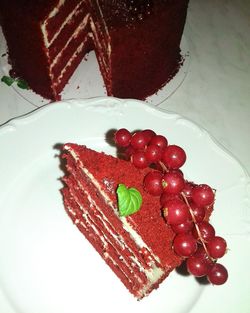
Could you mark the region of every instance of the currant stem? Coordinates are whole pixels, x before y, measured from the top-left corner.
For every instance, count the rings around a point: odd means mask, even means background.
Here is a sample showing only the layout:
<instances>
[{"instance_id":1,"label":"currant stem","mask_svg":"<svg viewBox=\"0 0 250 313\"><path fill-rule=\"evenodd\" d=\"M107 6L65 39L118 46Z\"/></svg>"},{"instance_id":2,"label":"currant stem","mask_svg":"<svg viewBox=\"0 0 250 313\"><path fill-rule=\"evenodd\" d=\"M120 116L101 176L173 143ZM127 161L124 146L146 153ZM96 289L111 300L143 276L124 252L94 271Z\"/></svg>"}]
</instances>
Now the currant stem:
<instances>
[{"instance_id":1,"label":"currant stem","mask_svg":"<svg viewBox=\"0 0 250 313\"><path fill-rule=\"evenodd\" d=\"M199 238L206 253L208 257L211 261L215 263L217 261L211 257L207 249L206 244L203 238L202 237L201 233L199 228L195 217L191 207L184 193L182 191L181 194L184 200L188 207L193 221Z\"/></svg>"},{"instance_id":2,"label":"currant stem","mask_svg":"<svg viewBox=\"0 0 250 313\"><path fill-rule=\"evenodd\" d=\"M164 173L165 173L169 172L169 170L167 166L165 166L165 164L161 161L159 161L159 165L161 166Z\"/></svg>"}]
</instances>

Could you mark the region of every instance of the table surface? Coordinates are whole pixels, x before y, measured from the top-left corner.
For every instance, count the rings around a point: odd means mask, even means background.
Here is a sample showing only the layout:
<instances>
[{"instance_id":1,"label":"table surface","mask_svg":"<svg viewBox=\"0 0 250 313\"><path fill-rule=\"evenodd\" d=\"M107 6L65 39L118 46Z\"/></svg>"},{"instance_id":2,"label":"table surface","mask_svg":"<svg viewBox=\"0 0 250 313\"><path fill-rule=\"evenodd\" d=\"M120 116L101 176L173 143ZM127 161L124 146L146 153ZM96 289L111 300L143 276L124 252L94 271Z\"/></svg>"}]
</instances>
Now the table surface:
<instances>
[{"instance_id":1,"label":"table surface","mask_svg":"<svg viewBox=\"0 0 250 313\"><path fill-rule=\"evenodd\" d=\"M165 101L161 103L160 107L179 114L193 121L204 128L239 161L250 174L250 144L249 140L250 126L250 0L212 0L208 1L190 0L190 4L184 33L190 53L190 61L188 73L180 88ZM11 88L0 82L0 125L12 118L26 113L36 109L33 105L21 97Z\"/></svg>"}]
</instances>

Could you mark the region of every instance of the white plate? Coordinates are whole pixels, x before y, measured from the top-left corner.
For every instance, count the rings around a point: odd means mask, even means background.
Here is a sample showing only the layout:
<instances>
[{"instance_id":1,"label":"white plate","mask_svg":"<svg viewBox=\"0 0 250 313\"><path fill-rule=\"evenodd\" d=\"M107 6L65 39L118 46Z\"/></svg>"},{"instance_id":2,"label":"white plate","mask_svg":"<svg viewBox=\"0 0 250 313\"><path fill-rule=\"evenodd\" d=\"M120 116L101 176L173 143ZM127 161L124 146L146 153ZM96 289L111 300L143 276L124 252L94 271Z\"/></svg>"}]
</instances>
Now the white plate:
<instances>
[{"instance_id":1,"label":"white plate","mask_svg":"<svg viewBox=\"0 0 250 313\"><path fill-rule=\"evenodd\" d=\"M243 168L225 151L214 142L207 132L180 116L164 112L138 101L109 98L97 98L88 100L75 100L47 105L24 117L13 120L0 128L0 187L0 285L2 292L0 312L8 313L6 304L9 304L9 312L22 313L72 313L108 311L112 313L118 312L157 313L198 313L233 312L250 313L249 297L250 292L249 279L250 270L248 264L250 257L249 234L249 178ZM178 144L186 150L188 158L183 170L187 178L199 183L207 183L217 189L217 199L212 221L218 233L227 239L230 250L221 262L229 269L229 280L224 286L199 285L193 277L184 277L174 271L162 284L159 289L141 301L136 301L71 222L64 210L59 190L62 185L59 179L63 174L59 166L58 150L55 145L69 141L85 144L93 148L111 153L116 152L105 140L105 134L109 129L125 127L131 130L150 128L167 137L170 143Z\"/></svg>"},{"instance_id":2,"label":"white plate","mask_svg":"<svg viewBox=\"0 0 250 313\"><path fill-rule=\"evenodd\" d=\"M61 94L62 100L65 100L75 98L89 98L93 97L106 96L106 91L103 80L101 76L95 53L92 51L82 61L72 76ZM183 63L176 75L161 89L156 93L146 99L147 102L152 105L157 106L176 92L183 82L188 72L190 61L190 55L187 41L183 35L181 43L181 53L184 58ZM13 88L18 95L36 107L40 107L50 102L49 100L43 98L35 93L31 90L24 90L17 87L15 83L9 88ZM10 66L8 62L7 46L0 26L0 69L4 75L9 75Z\"/></svg>"}]
</instances>

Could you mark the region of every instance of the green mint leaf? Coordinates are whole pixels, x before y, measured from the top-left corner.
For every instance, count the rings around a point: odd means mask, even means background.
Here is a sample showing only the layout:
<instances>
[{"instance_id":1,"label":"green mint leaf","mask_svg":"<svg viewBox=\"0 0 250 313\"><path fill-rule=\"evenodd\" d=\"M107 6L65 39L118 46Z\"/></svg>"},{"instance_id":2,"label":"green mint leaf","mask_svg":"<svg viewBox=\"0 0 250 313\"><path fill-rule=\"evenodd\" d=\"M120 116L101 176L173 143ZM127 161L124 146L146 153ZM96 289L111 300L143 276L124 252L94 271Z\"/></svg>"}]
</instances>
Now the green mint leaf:
<instances>
[{"instance_id":1,"label":"green mint leaf","mask_svg":"<svg viewBox=\"0 0 250 313\"><path fill-rule=\"evenodd\" d=\"M22 79L17 79L17 86L22 89L29 89L28 83L24 80Z\"/></svg>"},{"instance_id":2,"label":"green mint leaf","mask_svg":"<svg viewBox=\"0 0 250 313\"><path fill-rule=\"evenodd\" d=\"M5 83L6 85L10 86L14 83L15 79L11 77L7 76L3 76L1 79L1 81Z\"/></svg>"},{"instance_id":3,"label":"green mint leaf","mask_svg":"<svg viewBox=\"0 0 250 313\"><path fill-rule=\"evenodd\" d=\"M132 214L138 211L140 208L142 204L142 197L140 193L137 189L133 188L128 188L123 184L119 184L116 193L117 191L118 201L118 205L119 211L121 216L127 216Z\"/></svg>"}]
</instances>

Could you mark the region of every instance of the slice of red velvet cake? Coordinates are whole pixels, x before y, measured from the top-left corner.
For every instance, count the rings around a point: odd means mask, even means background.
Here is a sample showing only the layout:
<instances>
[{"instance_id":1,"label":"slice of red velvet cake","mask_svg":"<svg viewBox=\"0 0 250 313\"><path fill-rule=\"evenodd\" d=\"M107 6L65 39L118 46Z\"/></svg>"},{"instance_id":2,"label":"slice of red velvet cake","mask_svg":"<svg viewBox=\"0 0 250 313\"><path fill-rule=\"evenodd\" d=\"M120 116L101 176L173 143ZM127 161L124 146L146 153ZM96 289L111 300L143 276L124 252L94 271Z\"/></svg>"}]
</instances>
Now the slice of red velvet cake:
<instances>
[{"instance_id":1,"label":"slice of red velvet cake","mask_svg":"<svg viewBox=\"0 0 250 313\"><path fill-rule=\"evenodd\" d=\"M139 299L147 295L154 289L181 263L182 259L173 252L172 245L174 234L170 227L164 221L160 208L159 198L151 196L143 190L143 178L150 169L137 169L129 162L74 144L66 144L63 149L63 156L66 160L67 173L63 179L65 186L62 190L63 198L66 210L73 222L91 243L98 252L131 293ZM129 188L136 188L142 196L142 204L140 210L133 214L124 217L119 214L116 191L120 183Z\"/></svg>"},{"instance_id":2,"label":"slice of red velvet cake","mask_svg":"<svg viewBox=\"0 0 250 313\"><path fill-rule=\"evenodd\" d=\"M94 50L96 55L108 95L123 98L131 98L144 99L157 91L176 74L182 61L180 53L180 44L186 19L188 0L171 1L167 0L139 0L135 1L127 0L108 1L100 0L45 0L41 1L21 0L0 0L0 22L7 42L9 58L14 75L25 80L31 89L46 98L53 100L59 100L61 91L83 58L89 51Z\"/></svg>"}]
</instances>

